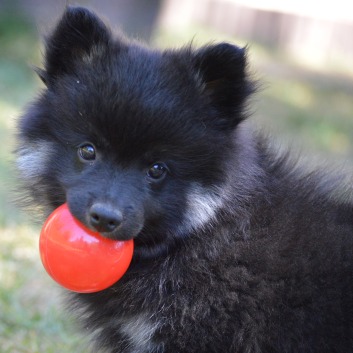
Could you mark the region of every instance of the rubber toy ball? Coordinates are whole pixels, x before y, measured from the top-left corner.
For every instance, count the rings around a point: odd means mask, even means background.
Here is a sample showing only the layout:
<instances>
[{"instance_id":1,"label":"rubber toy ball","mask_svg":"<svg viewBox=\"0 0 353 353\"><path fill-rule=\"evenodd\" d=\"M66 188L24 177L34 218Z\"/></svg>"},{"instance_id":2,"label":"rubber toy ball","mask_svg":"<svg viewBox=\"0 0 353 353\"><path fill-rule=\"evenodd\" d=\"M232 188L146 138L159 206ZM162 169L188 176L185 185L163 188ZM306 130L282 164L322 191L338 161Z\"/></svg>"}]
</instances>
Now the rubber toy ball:
<instances>
[{"instance_id":1,"label":"rubber toy ball","mask_svg":"<svg viewBox=\"0 0 353 353\"><path fill-rule=\"evenodd\" d=\"M66 203L59 207L48 217L43 226L40 234L39 249L42 262L45 269L52 278L60 285L72 291L82 293L89 293L101 291L111 286L115 283L125 274L132 260L134 244L133 240L123 241L112 240L102 236L98 233L87 228L72 216Z\"/></svg>"}]
</instances>

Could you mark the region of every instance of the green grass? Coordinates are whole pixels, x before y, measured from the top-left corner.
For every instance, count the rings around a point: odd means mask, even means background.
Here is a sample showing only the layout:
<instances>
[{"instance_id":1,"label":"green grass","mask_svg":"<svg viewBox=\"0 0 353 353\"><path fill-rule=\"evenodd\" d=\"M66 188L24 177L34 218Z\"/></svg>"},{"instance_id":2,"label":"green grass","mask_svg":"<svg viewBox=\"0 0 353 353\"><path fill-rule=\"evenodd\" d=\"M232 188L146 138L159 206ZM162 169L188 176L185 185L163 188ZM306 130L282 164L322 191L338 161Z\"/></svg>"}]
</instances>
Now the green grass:
<instances>
[{"instance_id":1,"label":"green grass","mask_svg":"<svg viewBox=\"0 0 353 353\"><path fill-rule=\"evenodd\" d=\"M75 352L88 352L84 340L75 330L74 321L63 309L61 302L62 291L45 274L40 262L38 251L38 230L11 202L16 183L13 167L13 157L15 122L27 102L34 97L40 85L29 65L40 65L39 48L35 32L25 19L3 13L0 18L0 168L0 353L24 352L28 353ZM273 54L265 48L252 44L250 50L251 66L256 75L263 83L263 88L253 100L255 123L267 130L273 130L284 142L291 141L302 149L335 160L346 160L352 164L353 158L353 78L341 76L332 72L313 72L297 65L280 53ZM194 44L202 44L213 39L237 41L233 38L227 37L198 28L189 30L184 33L165 33L156 35L155 43L160 46L184 44L194 37Z\"/></svg>"},{"instance_id":2,"label":"green grass","mask_svg":"<svg viewBox=\"0 0 353 353\"><path fill-rule=\"evenodd\" d=\"M262 124L267 124L283 136L304 147L314 153L331 158L353 161L353 149L353 83L351 78L340 77L334 74L313 73L280 62L281 73L271 73L269 88L262 92L257 113L257 120Z\"/></svg>"},{"instance_id":3,"label":"green grass","mask_svg":"<svg viewBox=\"0 0 353 353\"><path fill-rule=\"evenodd\" d=\"M61 310L62 306L61 292L45 273L39 262L39 256L37 248L38 231L24 226L2 229L0 262L1 266L0 281L1 286L0 297L0 351L4 353L25 352L81 352L86 352L85 345L77 334L73 334L72 320Z\"/></svg>"}]
</instances>

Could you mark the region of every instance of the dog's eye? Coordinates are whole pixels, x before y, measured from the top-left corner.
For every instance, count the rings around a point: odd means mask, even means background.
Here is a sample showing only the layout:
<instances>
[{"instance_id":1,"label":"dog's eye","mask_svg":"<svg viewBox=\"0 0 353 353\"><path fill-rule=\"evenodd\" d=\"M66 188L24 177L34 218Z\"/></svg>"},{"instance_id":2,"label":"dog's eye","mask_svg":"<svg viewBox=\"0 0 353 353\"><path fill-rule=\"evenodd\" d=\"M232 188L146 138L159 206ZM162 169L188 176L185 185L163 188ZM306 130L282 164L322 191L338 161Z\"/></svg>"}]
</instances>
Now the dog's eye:
<instances>
[{"instance_id":1,"label":"dog's eye","mask_svg":"<svg viewBox=\"0 0 353 353\"><path fill-rule=\"evenodd\" d=\"M81 160L86 161L92 161L96 159L96 153L95 148L92 144L86 143L84 144L82 144L78 149L78 154Z\"/></svg>"},{"instance_id":2,"label":"dog's eye","mask_svg":"<svg viewBox=\"0 0 353 353\"><path fill-rule=\"evenodd\" d=\"M164 177L166 174L168 170L166 165L164 163L158 162L159 163L155 163L150 166L147 172L148 177L149 177L156 180L156 179L160 179Z\"/></svg>"}]
</instances>

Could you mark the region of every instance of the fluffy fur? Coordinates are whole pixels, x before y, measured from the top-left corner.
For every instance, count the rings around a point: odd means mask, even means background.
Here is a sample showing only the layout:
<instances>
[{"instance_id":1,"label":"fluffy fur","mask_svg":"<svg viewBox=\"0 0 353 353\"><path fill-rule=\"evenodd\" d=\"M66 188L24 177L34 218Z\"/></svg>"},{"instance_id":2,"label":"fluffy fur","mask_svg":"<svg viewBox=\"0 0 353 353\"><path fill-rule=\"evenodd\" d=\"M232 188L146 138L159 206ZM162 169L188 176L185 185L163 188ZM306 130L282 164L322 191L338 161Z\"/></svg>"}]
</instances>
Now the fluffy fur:
<instances>
[{"instance_id":1,"label":"fluffy fur","mask_svg":"<svg viewBox=\"0 0 353 353\"><path fill-rule=\"evenodd\" d=\"M246 120L246 102L255 87L247 75L246 50L226 43L209 45L196 50L190 46L177 50L156 51L113 34L96 15L83 8L68 8L52 33L47 37L44 69L36 70L47 87L19 122L18 166L30 200L47 214L66 201L74 216L91 228L101 227L103 235L118 239L134 238L136 247L133 262L125 276L110 288L94 294L72 294L71 305L80 315L84 327L95 334L97 349L116 353L188 352L281 353L353 353L353 204L351 195L340 199L327 181L317 173L304 173L286 157L279 157L271 149L265 138L254 132ZM97 224L92 210L96 204L113 223Z\"/></svg>"}]
</instances>

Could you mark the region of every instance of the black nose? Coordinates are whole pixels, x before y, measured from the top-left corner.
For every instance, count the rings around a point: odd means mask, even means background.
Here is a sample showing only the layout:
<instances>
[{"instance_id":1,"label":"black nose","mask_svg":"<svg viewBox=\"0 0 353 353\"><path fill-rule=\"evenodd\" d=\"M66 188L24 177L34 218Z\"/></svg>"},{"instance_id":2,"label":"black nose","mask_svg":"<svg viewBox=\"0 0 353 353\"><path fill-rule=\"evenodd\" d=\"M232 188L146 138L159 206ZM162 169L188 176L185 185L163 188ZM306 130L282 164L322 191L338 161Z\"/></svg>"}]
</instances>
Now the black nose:
<instances>
[{"instance_id":1,"label":"black nose","mask_svg":"<svg viewBox=\"0 0 353 353\"><path fill-rule=\"evenodd\" d=\"M92 205L89 211L89 222L91 226L95 229L100 232L111 232L115 230L121 223L123 219L122 213L120 211L113 208L111 206L99 203L97 203Z\"/></svg>"}]
</instances>

